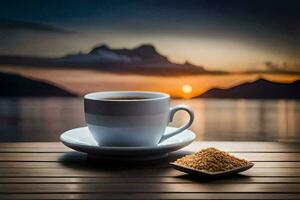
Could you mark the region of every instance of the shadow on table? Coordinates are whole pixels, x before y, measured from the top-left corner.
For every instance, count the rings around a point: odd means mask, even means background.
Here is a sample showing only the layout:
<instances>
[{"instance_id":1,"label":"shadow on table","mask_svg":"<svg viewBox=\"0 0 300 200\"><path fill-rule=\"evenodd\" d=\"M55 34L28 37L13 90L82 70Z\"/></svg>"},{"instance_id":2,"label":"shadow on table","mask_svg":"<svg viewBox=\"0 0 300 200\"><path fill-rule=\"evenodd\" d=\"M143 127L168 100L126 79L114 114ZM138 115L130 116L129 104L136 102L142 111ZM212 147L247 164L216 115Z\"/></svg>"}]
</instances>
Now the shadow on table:
<instances>
[{"instance_id":1,"label":"shadow on table","mask_svg":"<svg viewBox=\"0 0 300 200\"><path fill-rule=\"evenodd\" d=\"M248 183L250 178L251 180L251 177L245 175L239 174L233 174L226 176L212 177L202 176L198 176L186 174L178 176L175 177L183 180L196 182L203 183L215 182L218 183L223 182L227 180L231 180L248 181Z\"/></svg>"},{"instance_id":2,"label":"shadow on table","mask_svg":"<svg viewBox=\"0 0 300 200\"><path fill-rule=\"evenodd\" d=\"M69 152L65 153L59 158L59 162L66 167L77 169L85 169L114 170L118 170L143 168L147 169L148 168L171 168L169 163L185 155L193 153L188 151L179 151L171 153L166 157L159 159L143 161L131 161L112 159L107 159L106 156L104 160L101 156L96 157L87 155L88 154L72 151L74 152Z\"/></svg>"}]
</instances>

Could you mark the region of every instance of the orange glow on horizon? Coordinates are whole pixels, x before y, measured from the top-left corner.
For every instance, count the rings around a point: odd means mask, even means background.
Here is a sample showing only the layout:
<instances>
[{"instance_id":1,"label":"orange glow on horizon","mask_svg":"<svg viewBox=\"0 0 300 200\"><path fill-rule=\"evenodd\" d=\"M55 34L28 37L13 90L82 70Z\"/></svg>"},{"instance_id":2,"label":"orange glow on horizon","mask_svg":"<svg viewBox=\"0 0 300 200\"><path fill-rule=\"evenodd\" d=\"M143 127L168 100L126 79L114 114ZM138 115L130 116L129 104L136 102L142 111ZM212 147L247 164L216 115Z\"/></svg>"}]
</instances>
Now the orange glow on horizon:
<instances>
[{"instance_id":1,"label":"orange glow on horizon","mask_svg":"<svg viewBox=\"0 0 300 200\"><path fill-rule=\"evenodd\" d=\"M176 98L181 98L188 99L199 96L208 90L214 88L229 88L245 82L250 82L260 78L264 78L272 81L289 83L290 82L300 79L300 75L270 74L239 74L217 75L201 75L173 77L145 76L141 75L127 74L122 75L91 70L73 70L56 68L58 69L52 69L32 67L33 68L27 67L1 66L0 71L20 74L27 77L44 81L75 93L81 96L89 92L113 90L135 90L158 91L167 93Z\"/></svg>"}]
</instances>

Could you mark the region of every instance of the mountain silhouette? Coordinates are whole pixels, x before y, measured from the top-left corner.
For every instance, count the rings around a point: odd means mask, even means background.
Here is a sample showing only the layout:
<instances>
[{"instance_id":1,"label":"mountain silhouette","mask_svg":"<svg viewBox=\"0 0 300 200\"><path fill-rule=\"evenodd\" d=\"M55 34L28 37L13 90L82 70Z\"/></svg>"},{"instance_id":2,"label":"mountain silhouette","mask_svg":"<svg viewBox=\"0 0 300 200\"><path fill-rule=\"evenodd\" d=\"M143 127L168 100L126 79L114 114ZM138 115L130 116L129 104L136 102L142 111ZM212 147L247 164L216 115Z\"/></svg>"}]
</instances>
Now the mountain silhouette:
<instances>
[{"instance_id":1,"label":"mountain silhouette","mask_svg":"<svg viewBox=\"0 0 300 200\"><path fill-rule=\"evenodd\" d=\"M193 65L187 62L184 64L178 64L170 62L166 56L160 54L152 44L144 44L138 47L131 49L121 48L123 49L114 49L109 47L108 45L103 44L94 48L88 53L83 53L71 54L57 58L37 57L4 55L0 56L0 65L12 65L22 67L22 66L43 67L58 67L67 68L88 69L99 70L108 72L123 73L133 73L151 75L160 75L164 76L177 75L210 74L223 74L226 72L220 71L209 71L200 66Z\"/></svg>"},{"instance_id":2,"label":"mountain silhouette","mask_svg":"<svg viewBox=\"0 0 300 200\"><path fill-rule=\"evenodd\" d=\"M0 83L1 91L0 96L3 97L49 97L53 96L68 97L72 97L77 96L60 88L44 82L30 79L18 75L6 73L1 73L0 71Z\"/></svg>"},{"instance_id":3,"label":"mountain silhouette","mask_svg":"<svg viewBox=\"0 0 300 200\"><path fill-rule=\"evenodd\" d=\"M217 88L211 89L198 97L202 98L232 98L263 99L300 99L300 80L290 83L279 83L273 82L263 79L258 79L258 80L251 82L244 83L227 89L221 89Z\"/></svg>"},{"instance_id":4,"label":"mountain silhouette","mask_svg":"<svg viewBox=\"0 0 300 200\"><path fill-rule=\"evenodd\" d=\"M132 62L139 62L158 63L169 63L167 57L160 55L157 51L154 46L149 44L145 44L133 49L124 49L126 48L118 49L113 49L104 44L91 50L90 55L97 55L103 53L113 53L120 56L125 56Z\"/></svg>"}]
</instances>

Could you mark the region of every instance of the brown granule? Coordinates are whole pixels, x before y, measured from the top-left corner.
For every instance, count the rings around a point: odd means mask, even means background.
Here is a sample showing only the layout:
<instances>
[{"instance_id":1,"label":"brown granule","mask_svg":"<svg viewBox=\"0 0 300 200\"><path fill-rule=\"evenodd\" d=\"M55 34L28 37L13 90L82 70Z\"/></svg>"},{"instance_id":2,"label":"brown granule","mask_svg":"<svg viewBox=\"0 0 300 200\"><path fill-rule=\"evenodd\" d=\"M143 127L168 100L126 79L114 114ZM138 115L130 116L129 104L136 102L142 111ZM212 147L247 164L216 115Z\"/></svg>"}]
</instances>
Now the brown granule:
<instances>
[{"instance_id":1,"label":"brown granule","mask_svg":"<svg viewBox=\"0 0 300 200\"><path fill-rule=\"evenodd\" d=\"M225 171L244 166L250 163L249 162L243 159L241 159L237 158L223 151L221 151L215 148L210 147L193 154L185 156L175 161L175 163L181 165L185 166L199 170L210 172L214 172Z\"/></svg>"}]
</instances>

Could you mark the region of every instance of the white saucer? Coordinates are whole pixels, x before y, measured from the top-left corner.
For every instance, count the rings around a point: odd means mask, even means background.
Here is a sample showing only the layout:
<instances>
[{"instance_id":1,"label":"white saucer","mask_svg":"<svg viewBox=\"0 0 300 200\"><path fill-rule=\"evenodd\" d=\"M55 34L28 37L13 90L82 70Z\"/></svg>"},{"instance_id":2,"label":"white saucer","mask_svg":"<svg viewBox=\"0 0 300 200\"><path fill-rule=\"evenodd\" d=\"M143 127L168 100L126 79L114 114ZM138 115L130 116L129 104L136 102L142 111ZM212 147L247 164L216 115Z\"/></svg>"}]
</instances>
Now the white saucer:
<instances>
[{"instance_id":1,"label":"white saucer","mask_svg":"<svg viewBox=\"0 0 300 200\"><path fill-rule=\"evenodd\" d=\"M60 139L62 143L74 150L86 153L91 157L96 157L102 159L107 159L130 160L149 160L161 158L167 156L169 152L175 151L184 147L188 145L193 142L196 136L192 131L186 130L164 141L156 146L142 147L121 147L99 146L93 138L89 131L88 127L82 127L69 130L61 134ZM165 134L174 131L175 127L167 127Z\"/></svg>"}]
</instances>

